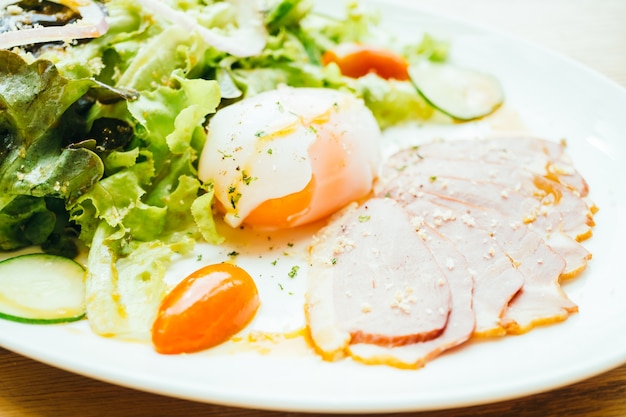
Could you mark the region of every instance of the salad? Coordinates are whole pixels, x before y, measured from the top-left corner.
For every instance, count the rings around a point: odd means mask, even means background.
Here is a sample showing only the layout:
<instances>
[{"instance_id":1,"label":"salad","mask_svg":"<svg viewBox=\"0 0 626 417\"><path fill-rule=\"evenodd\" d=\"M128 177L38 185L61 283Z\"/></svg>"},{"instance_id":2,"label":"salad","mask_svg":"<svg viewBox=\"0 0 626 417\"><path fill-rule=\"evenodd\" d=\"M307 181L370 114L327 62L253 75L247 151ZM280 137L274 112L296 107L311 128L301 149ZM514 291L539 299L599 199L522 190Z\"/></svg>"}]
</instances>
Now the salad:
<instances>
[{"instance_id":1,"label":"salad","mask_svg":"<svg viewBox=\"0 0 626 417\"><path fill-rule=\"evenodd\" d=\"M0 316L29 322L48 323L81 319L86 315L94 332L104 335L146 335L168 290L163 278L174 256L190 253L197 242L221 243L224 238L217 232L214 182L198 178L198 161L207 140L207 124L219 110L281 86L334 89L362 99L382 129L401 123L432 120L463 121L487 115L503 101L498 81L485 74L471 72L445 63L448 45L427 35L407 45L378 29L378 14L356 2L347 2L345 16L338 18L317 13L311 0L274 0L252 3L240 0L216 1L111 0L100 4L91 0L4 1L0 39L0 248L8 254L27 247L40 247L46 258L29 259L31 265L44 260L53 266L46 282L64 282L64 276L79 277L49 297L76 306L54 317L24 315L15 304ZM0 291L11 298L36 282L7 278L26 274L17 256L1 263ZM462 98L468 89L479 84L482 98L469 103ZM87 251L86 263L78 268L70 260ZM396 68L390 75L383 68Z\"/></svg>"}]
</instances>

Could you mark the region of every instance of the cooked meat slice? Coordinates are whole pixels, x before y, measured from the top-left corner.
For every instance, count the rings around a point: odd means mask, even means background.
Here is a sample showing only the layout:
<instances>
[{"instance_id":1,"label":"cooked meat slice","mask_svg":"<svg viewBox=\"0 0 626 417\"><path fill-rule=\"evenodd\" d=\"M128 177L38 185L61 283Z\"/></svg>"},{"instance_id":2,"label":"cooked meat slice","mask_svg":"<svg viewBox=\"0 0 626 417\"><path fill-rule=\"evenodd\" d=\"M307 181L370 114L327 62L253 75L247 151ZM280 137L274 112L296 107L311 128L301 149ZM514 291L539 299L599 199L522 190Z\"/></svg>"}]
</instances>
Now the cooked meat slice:
<instances>
[{"instance_id":1,"label":"cooked meat slice","mask_svg":"<svg viewBox=\"0 0 626 417\"><path fill-rule=\"evenodd\" d=\"M419 229L419 234L424 238L429 238L429 229L433 229L448 239L465 257L474 279L473 303L476 320L474 336L494 336L506 334L506 329L502 326L501 319L510 301L522 287L524 283L524 277L514 266L498 242L492 237L488 231L478 228L461 213L456 212L447 207L435 203L431 200L426 198L419 198L409 202L399 201L413 217L412 221L414 226ZM422 224L429 227L422 229Z\"/></svg>"},{"instance_id":2,"label":"cooked meat slice","mask_svg":"<svg viewBox=\"0 0 626 417\"><path fill-rule=\"evenodd\" d=\"M563 234L573 243L578 237L587 236L592 232L586 213L574 212L561 205L555 206L546 206L531 197L527 197L517 192L506 190L493 184L475 183L468 181L445 180L447 190L443 192L437 192L439 195L461 201L474 206L493 209L498 212L511 227L520 227L526 224L547 241L555 234ZM570 275L585 268L590 254L583 248L577 251L560 252L558 245L552 248L563 256L566 261L566 268L564 273ZM564 257L567 255L580 255L577 257Z\"/></svg>"},{"instance_id":3,"label":"cooked meat slice","mask_svg":"<svg viewBox=\"0 0 626 417\"><path fill-rule=\"evenodd\" d=\"M523 333L538 325L552 323L564 320L572 313L578 312L578 308L561 289L560 283L565 267L565 260L558 254L536 233L525 225L512 227L501 219L496 211L473 207L457 202L430 196L434 201L463 215L467 221L488 232L499 244L503 250L524 277L524 285L509 304L501 320L502 326L510 333Z\"/></svg>"},{"instance_id":4,"label":"cooked meat slice","mask_svg":"<svg viewBox=\"0 0 626 417\"><path fill-rule=\"evenodd\" d=\"M592 256L588 250L578 242L565 234L559 231L554 232L548 235L542 235L541 230L546 228L539 228L539 233L550 247L565 260L566 266L561 275L561 280L574 277L583 272ZM531 230L536 230L532 225L528 225Z\"/></svg>"},{"instance_id":5,"label":"cooked meat slice","mask_svg":"<svg viewBox=\"0 0 626 417\"><path fill-rule=\"evenodd\" d=\"M555 180L564 186L572 190L576 190L579 196L584 197L588 195L589 188L586 181L575 168L571 159L566 152L566 144L564 141L560 142L555 142L538 138L526 137L505 137L507 138L492 139L502 148L501 152L510 155L516 155L519 161L518 166L525 168L528 166L538 166L543 162L546 174L545 177ZM544 162L537 156L542 154L546 155L547 159ZM540 175L543 171L539 168L534 171ZM512 156L511 161L517 159Z\"/></svg>"},{"instance_id":6,"label":"cooked meat slice","mask_svg":"<svg viewBox=\"0 0 626 417\"><path fill-rule=\"evenodd\" d=\"M530 223L540 216L548 218L554 230L558 229L579 241L589 237L593 223L593 208L588 206L587 201L559 183L547 178L535 175L526 175L521 167L510 167L506 170L499 170L487 163L470 160L455 161L449 158L423 157L421 147L416 149L407 149L394 154L385 165L378 188L386 188L386 183L399 176L410 175L416 179L412 189L416 192L429 190L458 199L469 198L468 202L473 203L472 199L480 198L489 203L489 207L510 209L506 205L524 209L519 219ZM452 144L457 142L442 142L446 144Z\"/></svg>"},{"instance_id":7,"label":"cooked meat slice","mask_svg":"<svg viewBox=\"0 0 626 417\"><path fill-rule=\"evenodd\" d=\"M423 366L429 361L440 355L447 350L462 344L470 338L474 330L475 320L473 309L473 279L468 270L466 259L456 248L454 244L433 229L428 229L427 245L438 263L442 266L450 287L451 295L451 310L447 325L443 333L436 338L425 342L393 347L386 347L365 343L359 343L348 346L350 355L357 360L370 364L385 364L405 368L418 368Z\"/></svg>"},{"instance_id":8,"label":"cooked meat slice","mask_svg":"<svg viewBox=\"0 0 626 417\"><path fill-rule=\"evenodd\" d=\"M415 231L406 212L395 202L385 199L372 199L359 206L352 206L332 219L329 223L315 238L311 247L309 277L305 308L313 343L324 358L332 360L345 355L350 343L369 343L384 346L396 346L433 339L442 333L448 321L451 302L450 289L446 277L427 246Z\"/></svg>"},{"instance_id":9,"label":"cooked meat slice","mask_svg":"<svg viewBox=\"0 0 626 417\"><path fill-rule=\"evenodd\" d=\"M397 166L405 168L410 164L410 170L413 175L419 175L426 178L451 179L467 180L497 184L502 186L504 194L514 191L527 197L531 197L540 201L542 205L553 206L559 205L560 214L567 213L563 216L564 230L571 231L580 241L589 235L589 227L579 228L579 216L584 213L587 226L592 226L595 207L589 205L588 200L580 197L579 192L566 187L552 178L538 175L528 170L508 164L495 163L482 160L462 159L454 159L438 156L423 156L420 149L402 151L400 155L396 154L388 163L394 163L394 159L398 160Z\"/></svg>"},{"instance_id":10,"label":"cooked meat slice","mask_svg":"<svg viewBox=\"0 0 626 417\"><path fill-rule=\"evenodd\" d=\"M572 161L565 152L566 144L530 137L503 137L478 140L466 140L436 141L418 146L418 151L422 157L439 157L452 160L469 160L506 165L517 171L527 171L533 174L554 180L574 191L583 198L588 195L588 185L584 179L574 167Z\"/></svg>"},{"instance_id":11,"label":"cooked meat slice","mask_svg":"<svg viewBox=\"0 0 626 417\"><path fill-rule=\"evenodd\" d=\"M498 212L503 219L513 226L527 224L550 244L552 248L566 260L565 276L573 276L584 270L590 257L589 252L576 242L576 237L582 238L590 235L592 222L589 211L582 201L571 193L560 194L558 205L545 205L533 196L529 196L495 183L439 176L421 170L421 158L417 157L415 150L403 150L393 155L384 166L380 181L376 188L378 195L385 195L397 200L414 199L425 193L435 194L443 198L458 201L476 207L489 208ZM402 180L411 177L410 181Z\"/></svg>"},{"instance_id":12,"label":"cooked meat slice","mask_svg":"<svg viewBox=\"0 0 626 417\"><path fill-rule=\"evenodd\" d=\"M570 300L561 288L559 277L561 269L559 263L554 262L554 253L544 244L534 240L537 246L533 254L537 256L545 255L537 258L534 265L528 260L521 263L519 268L526 280L523 287L509 304L502 318L502 323L509 334L518 334L526 332L539 325L550 324L568 319L569 315L578 311L577 305Z\"/></svg>"},{"instance_id":13,"label":"cooked meat slice","mask_svg":"<svg viewBox=\"0 0 626 417\"><path fill-rule=\"evenodd\" d=\"M560 287L560 277L573 274L583 269L588 259L588 251L571 249L582 248L578 243L568 240L553 238L551 243L556 245L556 251L547 244L543 237L559 236L559 230L551 224L561 222L561 213L546 213L541 204L516 192L511 192L512 197L501 192L499 184L484 180L474 173L482 169L471 169L478 163L460 164L459 172L453 172L447 168L443 169L439 163L430 162L428 158L415 157L415 151L400 151L390 158L390 163L403 169L383 169L382 182L386 188L378 188L377 193L386 195L407 206L407 210L414 211L411 207L417 207L424 212L435 212L428 206L433 203L442 212L449 210L446 217L470 224L493 237L497 244L524 277L524 286L502 316L500 324L507 332L520 333L528 330L536 325L563 320L577 310L577 306L569 300ZM481 280L477 277L475 298L481 296ZM478 319L477 329L481 329L480 308L475 305ZM560 248L568 258L567 270L564 257L558 252ZM464 180L473 175L480 178L476 181ZM536 220L531 230L526 223L532 220ZM468 257L471 268L476 259ZM440 230L448 237L455 235ZM445 171L447 176L438 175ZM391 172L389 179L385 172ZM447 221L447 228L453 222ZM555 183L554 187L562 187Z\"/></svg>"}]
</instances>

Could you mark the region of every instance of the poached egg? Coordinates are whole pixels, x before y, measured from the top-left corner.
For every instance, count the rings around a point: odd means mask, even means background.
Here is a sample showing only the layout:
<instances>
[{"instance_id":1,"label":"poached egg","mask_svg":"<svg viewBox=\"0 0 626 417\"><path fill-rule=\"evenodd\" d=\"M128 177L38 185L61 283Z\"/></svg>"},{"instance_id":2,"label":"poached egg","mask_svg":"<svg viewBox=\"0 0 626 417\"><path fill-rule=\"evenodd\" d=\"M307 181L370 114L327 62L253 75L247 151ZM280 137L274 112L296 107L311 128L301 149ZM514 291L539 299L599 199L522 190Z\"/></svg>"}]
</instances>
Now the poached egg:
<instances>
[{"instance_id":1,"label":"poached egg","mask_svg":"<svg viewBox=\"0 0 626 417\"><path fill-rule=\"evenodd\" d=\"M213 181L215 197L228 225L235 227L245 224L255 227L274 229L299 226L322 219L348 204L369 194L381 160L380 143L381 132L374 117L363 101L348 93L324 88L299 88L283 87L253 96L219 110L210 121L207 140L199 161L199 178L203 181Z\"/></svg>"}]
</instances>

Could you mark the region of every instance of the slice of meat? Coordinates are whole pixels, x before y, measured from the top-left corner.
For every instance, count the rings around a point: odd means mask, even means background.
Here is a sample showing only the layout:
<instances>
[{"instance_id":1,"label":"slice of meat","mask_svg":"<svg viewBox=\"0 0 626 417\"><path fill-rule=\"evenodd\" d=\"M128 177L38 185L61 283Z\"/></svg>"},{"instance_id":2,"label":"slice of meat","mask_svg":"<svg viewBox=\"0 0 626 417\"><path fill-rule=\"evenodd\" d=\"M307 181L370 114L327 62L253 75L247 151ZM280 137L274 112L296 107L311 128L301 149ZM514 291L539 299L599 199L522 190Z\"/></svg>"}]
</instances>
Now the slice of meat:
<instances>
[{"instance_id":1,"label":"slice of meat","mask_svg":"<svg viewBox=\"0 0 626 417\"><path fill-rule=\"evenodd\" d=\"M437 262L442 265L450 287L451 295L451 310L447 325L443 333L436 338L428 341L393 347L386 347L365 343L359 343L348 346L350 355L357 360L369 364L385 364L403 368L419 368L451 348L461 345L469 339L474 332L475 320L473 308L473 279L467 267L467 263L465 258L450 241L433 229L428 229L426 242Z\"/></svg>"},{"instance_id":2,"label":"slice of meat","mask_svg":"<svg viewBox=\"0 0 626 417\"><path fill-rule=\"evenodd\" d=\"M406 213L397 203L386 199L372 199L360 206L352 206L332 219L329 223L315 238L311 247L309 278L305 306L305 310L313 344L325 359L333 360L346 355L349 344L364 343L385 346L398 346L433 339L443 332L448 321L451 302L450 289L446 277L427 246L414 230Z\"/></svg>"},{"instance_id":3,"label":"slice of meat","mask_svg":"<svg viewBox=\"0 0 626 417\"><path fill-rule=\"evenodd\" d=\"M422 156L422 147L399 151L386 162L380 187L385 187L385 183L400 175L412 175L418 180L413 188L419 187L451 196L455 193L480 195L488 197L490 206L502 207L507 204L524 207L526 211L522 216L527 222L534 221L537 216L551 217L551 222L561 230L575 239L580 241L590 236L593 224L593 209L587 205L587 201L559 183L549 178L528 173L521 167L509 167L503 168L483 161L465 160L426 156ZM450 145L456 142L442 142Z\"/></svg>"},{"instance_id":4,"label":"slice of meat","mask_svg":"<svg viewBox=\"0 0 626 417\"><path fill-rule=\"evenodd\" d=\"M525 225L512 227L502 221L496 211L472 207L455 201L442 199L436 196L430 196L438 203L453 210L457 213L462 213L466 221L488 232L499 244L503 250L524 277L524 285L511 301L501 319L501 323L508 333L523 333L538 325L547 324L565 320L569 315L578 311L577 305L570 300L562 290L560 282L565 266L565 260L558 254L536 233Z\"/></svg>"},{"instance_id":5,"label":"slice of meat","mask_svg":"<svg viewBox=\"0 0 626 417\"><path fill-rule=\"evenodd\" d=\"M526 194L493 182L464 179L452 177L439 176L437 170L433 173L422 170L422 164L426 159L419 156L414 148L398 152L391 156L383 168L380 181L376 188L378 195L386 195L396 199L414 198L425 193L429 193L477 207L488 208L497 211L508 224L518 227L528 224L548 242L554 250L566 259L565 276L574 276L584 270L590 257L589 252L576 242L576 238L590 236L592 222L590 216L590 212L582 200L571 193L560 194L558 198L559 204L553 205L545 205L530 192ZM397 179L411 177L411 183L404 181L398 185Z\"/></svg>"},{"instance_id":6,"label":"slice of meat","mask_svg":"<svg viewBox=\"0 0 626 417\"><path fill-rule=\"evenodd\" d=\"M518 166L524 168L531 166L538 166L543 163L546 172L545 177L552 179L572 190L576 190L579 196L584 197L588 195L589 188L585 180L575 168L571 159L566 152L566 141L557 142L531 137L506 137L502 138L493 139L494 144L500 147L502 153L506 153L511 161L519 160ZM534 172L541 175L543 171L537 168ZM545 161L537 156L542 154L546 156Z\"/></svg>"},{"instance_id":7,"label":"slice of meat","mask_svg":"<svg viewBox=\"0 0 626 417\"><path fill-rule=\"evenodd\" d=\"M419 198L412 201L399 201L413 217L412 222L415 228L419 229L419 234L426 239L430 238L429 230L435 230L449 240L467 259L469 269L474 279L473 303L476 320L474 336L496 336L506 334L506 329L502 324L501 319L510 301L524 284L524 277L514 266L497 241L493 239L489 232L477 227L460 212L456 212L447 207L435 203L431 200L426 198Z\"/></svg>"},{"instance_id":8,"label":"slice of meat","mask_svg":"<svg viewBox=\"0 0 626 417\"><path fill-rule=\"evenodd\" d=\"M554 232L547 235L541 233L542 228L540 226L538 234L542 235L544 240L551 248L565 260L566 266L563 271L560 278L563 280L575 277L584 271L588 262L592 257L591 253L583 246L578 242L565 234L559 231ZM532 225L528 225L531 230L536 230Z\"/></svg>"},{"instance_id":9,"label":"slice of meat","mask_svg":"<svg viewBox=\"0 0 626 417\"><path fill-rule=\"evenodd\" d=\"M516 171L525 171L557 181L566 187L577 192L578 196L585 197L588 193L588 184L575 168L570 158L565 152L566 146L564 142L556 142L530 137L504 137L475 140L434 141L430 143L420 145L417 149L422 157L439 157L452 160L469 160L500 164L510 167Z\"/></svg>"},{"instance_id":10,"label":"slice of meat","mask_svg":"<svg viewBox=\"0 0 626 417\"><path fill-rule=\"evenodd\" d=\"M521 227L526 224L530 227L547 241L555 234L564 234L563 242L568 241L572 244L577 241L577 236L588 236L591 230L586 213L576 212L574 213L565 206L547 206L532 198L496 185L487 183L476 183L469 181L449 180L441 180L443 192L432 187L433 191L439 195L463 202L478 207L488 208L498 212L511 227ZM557 245L552 248L563 256L567 265L564 273L572 275L585 269L590 254L581 246L579 251L561 251ZM569 253L578 257L566 257Z\"/></svg>"},{"instance_id":11,"label":"slice of meat","mask_svg":"<svg viewBox=\"0 0 626 417\"><path fill-rule=\"evenodd\" d=\"M408 168L412 175L418 175L428 178L467 180L497 184L502 186L504 194L513 191L538 200L542 205L549 206L559 205L559 211L563 216L563 228L580 240L590 236L590 230L589 226L593 226L593 215L595 208L588 205L588 200L581 198L577 190L573 190L546 176L542 176L528 170L508 164L495 163L482 160L464 159L454 159L438 156L423 155L421 149L401 151L401 155L395 155L389 162L399 161L395 168L401 167ZM585 215L582 221L577 217Z\"/></svg>"},{"instance_id":12,"label":"slice of meat","mask_svg":"<svg viewBox=\"0 0 626 417\"><path fill-rule=\"evenodd\" d=\"M415 207L424 212L433 211L430 204L449 210L443 218L459 220L482 230L494 239L524 277L524 285L501 317L500 325L510 333L519 333L527 331L536 325L561 321L577 310L577 306L564 294L560 286L560 277L575 274L583 269L588 259L588 252L577 243L566 239L551 238L551 243L557 247L556 251L545 242L549 236L562 236L558 229L563 226L562 213L568 214L568 210L548 213L542 204L516 191L503 190L498 181L508 182L512 179L521 183L528 181L528 177L511 174L496 176L495 183L490 180L490 169L479 163L458 161L458 171L453 170L454 164L446 160L423 157L412 149L398 152L391 157L381 177L384 187L378 186L376 192L394 199L407 207L408 211L415 212ZM556 182L536 188L557 188L546 193L552 195L560 203L569 196L572 200L566 203L563 207L578 207L572 212L579 213L581 205L575 205L582 200ZM475 297L481 297L481 279L477 277ZM481 308L476 304L478 321L477 329L481 328ZM440 230L447 236L460 236L461 232ZM471 268L478 258L468 257ZM558 249L569 259L568 266ZM447 228L454 222L446 221ZM460 249L467 255L465 248Z\"/></svg>"}]
</instances>

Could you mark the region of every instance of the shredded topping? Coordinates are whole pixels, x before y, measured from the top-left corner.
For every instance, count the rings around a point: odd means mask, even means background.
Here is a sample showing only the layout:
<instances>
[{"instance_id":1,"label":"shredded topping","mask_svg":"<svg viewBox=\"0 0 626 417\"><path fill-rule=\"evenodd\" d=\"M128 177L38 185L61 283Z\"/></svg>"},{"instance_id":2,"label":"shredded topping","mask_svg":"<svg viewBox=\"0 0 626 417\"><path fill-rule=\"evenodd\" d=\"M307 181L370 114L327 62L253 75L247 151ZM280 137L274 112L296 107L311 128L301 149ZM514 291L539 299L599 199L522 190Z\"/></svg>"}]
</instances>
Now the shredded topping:
<instances>
[{"instance_id":1,"label":"shredded topping","mask_svg":"<svg viewBox=\"0 0 626 417\"><path fill-rule=\"evenodd\" d=\"M176 10L159 0L137 0L141 5L160 17L187 30L197 31L208 44L221 51L229 53L234 56L241 57L253 56L259 54L265 46L267 38L267 34L263 19L263 14L258 1L240 0L229 0L234 5L237 16L237 28L233 30L227 35L201 25L192 15Z\"/></svg>"},{"instance_id":2,"label":"shredded topping","mask_svg":"<svg viewBox=\"0 0 626 417\"><path fill-rule=\"evenodd\" d=\"M44 43L60 41L69 42L76 39L96 38L106 33L108 29L108 25L105 14L99 5L91 0L82 0L78 1L64 0L50 0L59 3L79 13L81 17L79 21L62 26L35 26L30 28L22 29L14 28L15 30L0 33L0 49L7 49L32 44ZM15 1L9 0L4 0L2 5L15 3Z\"/></svg>"}]
</instances>

